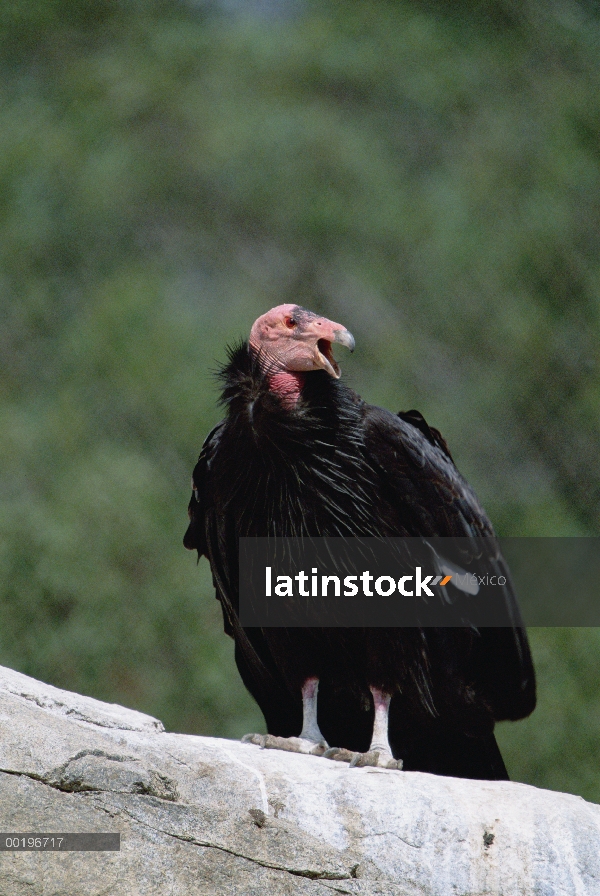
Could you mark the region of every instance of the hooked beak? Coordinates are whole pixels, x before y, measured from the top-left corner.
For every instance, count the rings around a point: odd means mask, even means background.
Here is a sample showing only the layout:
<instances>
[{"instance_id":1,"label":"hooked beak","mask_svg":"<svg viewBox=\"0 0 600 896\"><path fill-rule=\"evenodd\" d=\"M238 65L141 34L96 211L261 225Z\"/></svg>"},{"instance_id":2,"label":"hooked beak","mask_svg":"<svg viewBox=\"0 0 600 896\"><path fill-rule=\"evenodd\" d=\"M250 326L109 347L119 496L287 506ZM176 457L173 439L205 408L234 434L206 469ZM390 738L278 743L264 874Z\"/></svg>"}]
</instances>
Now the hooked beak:
<instances>
[{"instance_id":1,"label":"hooked beak","mask_svg":"<svg viewBox=\"0 0 600 896\"><path fill-rule=\"evenodd\" d=\"M344 328L344 329L334 331L334 341L341 344L348 348L351 353L354 351L355 345L355 340L352 334L348 330Z\"/></svg>"},{"instance_id":2,"label":"hooked beak","mask_svg":"<svg viewBox=\"0 0 600 896\"><path fill-rule=\"evenodd\" d=\"M339 379L341 375L341 370L334 357L332 351L332 343L335 342L345 346L352 352L354 351L355 341L351 333L346 329L338 325L334 324L327 336L323 335L317 342L315 349L315 362L317 366L323 369L331 376L336 379Z\"/></svg>"}]
</instances>

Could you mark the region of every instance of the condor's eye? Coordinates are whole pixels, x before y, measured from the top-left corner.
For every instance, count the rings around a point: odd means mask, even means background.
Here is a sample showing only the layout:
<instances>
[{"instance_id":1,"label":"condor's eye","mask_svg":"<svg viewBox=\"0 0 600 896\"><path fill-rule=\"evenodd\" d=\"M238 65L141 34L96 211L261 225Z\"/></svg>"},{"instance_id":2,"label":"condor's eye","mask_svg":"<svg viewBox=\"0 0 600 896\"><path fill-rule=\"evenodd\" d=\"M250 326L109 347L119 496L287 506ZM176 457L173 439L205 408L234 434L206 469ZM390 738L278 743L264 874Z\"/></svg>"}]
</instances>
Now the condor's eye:
<instances>
[{"instance_id":1,"label":"condor's eye","mask_svg":"<svg viewBox=\"0 0 600 896\"><path fill-rule=\"evenodd\" d=\"M297 326L297 322L293 316L287 316L284 320L284 322L287 328L292 329L293 329Z\"/></svg>"}]
</instances>

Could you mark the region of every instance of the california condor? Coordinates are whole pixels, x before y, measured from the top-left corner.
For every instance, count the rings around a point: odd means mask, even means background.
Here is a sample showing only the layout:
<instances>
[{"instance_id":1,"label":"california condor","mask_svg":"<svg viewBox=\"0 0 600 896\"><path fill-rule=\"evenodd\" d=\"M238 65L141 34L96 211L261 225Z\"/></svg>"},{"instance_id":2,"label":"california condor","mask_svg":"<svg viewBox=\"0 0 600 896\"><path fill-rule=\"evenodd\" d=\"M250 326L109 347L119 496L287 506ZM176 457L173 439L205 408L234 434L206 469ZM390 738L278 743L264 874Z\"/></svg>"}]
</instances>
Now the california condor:
<instances>
[{"instance_id":1,"label":"california condor","mask_svg":"<svg viewBox=\"0 0 600 896\"><path fill-rule=\"evenodd\" d=\"M340 370L331 348L337 343L354 350L354 339L345 327L294 304L275 307L255 321L248 341L230 351L229 363L223 370L225 417L208 435L193 474L193 490L184 545L208 558L227 633L234 638L236 661L242 679L264 714L269 735L248 735L253 743L380 766L483 779L506 779L508 775L493 733L495 721L526 717L535 707L535 680L530 651L508 575L503 597L515 623L501 628L423 628L359 629L242 628L239 619L238 539L242 536L493 536L493 528L470 486L457 470L443 437L416 411L396 414L368 404L340 381Z\"/></svg>"}]
</instances>

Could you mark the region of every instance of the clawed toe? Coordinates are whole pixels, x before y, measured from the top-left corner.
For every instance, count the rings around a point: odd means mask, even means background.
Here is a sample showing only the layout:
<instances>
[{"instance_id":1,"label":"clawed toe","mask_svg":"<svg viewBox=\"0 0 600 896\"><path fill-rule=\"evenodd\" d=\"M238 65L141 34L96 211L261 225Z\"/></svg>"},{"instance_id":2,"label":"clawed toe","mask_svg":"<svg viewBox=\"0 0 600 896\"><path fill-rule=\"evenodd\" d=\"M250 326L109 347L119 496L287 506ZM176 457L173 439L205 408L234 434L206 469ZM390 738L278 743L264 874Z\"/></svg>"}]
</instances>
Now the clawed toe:
<instances>
[{"instance_id":1,"label":"clawed toe","mask_svg":"<svg viewBox=\"0 0 600 896\"><path fill-rule=\"evenodd\" d=\"M328 748L327 744L323 742L316 743L305 738L297 737L292 737L286 738L268 734L264 735L258 734L247 734L242 737L242 743L251 743L259 746L264 749L274 749L311 755L321 756Z\"/></svg>"},{"instance_id":2,"label":"clawed toe","mask_svg":"<svg viewBox=\"0 0 600 896\"><path fill-rule=\"evenodd\" d=\"M365 753L355 753L350 763L350 767L375 767L379 768L401 770L403 766L402 760L395 760L391 754L386 751L372 750Z\"/></svg>"},{"instance_id":3,"label":"clawed toe","mask_svg":"<svg viewBox=\"0 0 600 896\"><path fill-rule=\"evenodd\" d=\"M241 743L249 743L264 747L267 735L264 735L256 733L248 733L241 738Z\"/></svg>"},{"instance_id":4,"label":"clawed toe","mask_svg":"<svg viewBox=\"0 0 600 896\"><path fill-rule=\"evenodd\" d=\"M332 747L328 749L323 753L323 757L337 761L348 762L351 768L358 767L375 767L389 769L401 770L403 766L402 760L395 760L391 754L386 751L374 750L363 753L352 751L345 748Z\"/></svg>"},{"instance_id":5,"label":"clawed toe","mask_svg":"<svg viewBox=\"0 0 600 896\"><path fill-rule=\"evenodd\" d=\"M326 750L323 754L324 758L350 763L357 754L354 752L343 748L333 747Z\"/></svg>"}]
</instances>

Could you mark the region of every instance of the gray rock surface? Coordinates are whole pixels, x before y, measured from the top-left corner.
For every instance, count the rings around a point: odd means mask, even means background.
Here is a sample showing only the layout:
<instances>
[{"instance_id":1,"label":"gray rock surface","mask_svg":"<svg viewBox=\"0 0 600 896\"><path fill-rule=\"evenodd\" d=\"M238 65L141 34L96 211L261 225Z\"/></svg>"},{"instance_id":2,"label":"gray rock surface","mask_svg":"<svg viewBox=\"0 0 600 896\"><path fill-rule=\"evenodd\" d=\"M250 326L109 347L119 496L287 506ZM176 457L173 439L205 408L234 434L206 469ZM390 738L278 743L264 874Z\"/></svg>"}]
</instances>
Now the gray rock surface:
<instances>
[{"instance_id":1,"label":"gray rock surface","mask_svg":"<svg viewBox=\"0 0 600 896\"><path fill-rule=\"evenodd\" d=\"M0 852L0 896L187 896L215 894L219 896L367 894L374 896L471 896L487 894L550 896L554 894L600 895L600 807L574 796L539 790L519 783L479 782L376 769L355 768L325 759L280 752L231 741L167 733L160 722L140 713L56 689L0 667L0 827L3 832L120 832L120 852Z\"/></svg>"}]
</instances>

